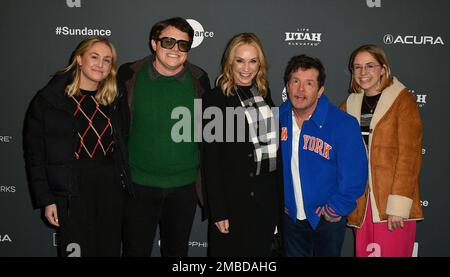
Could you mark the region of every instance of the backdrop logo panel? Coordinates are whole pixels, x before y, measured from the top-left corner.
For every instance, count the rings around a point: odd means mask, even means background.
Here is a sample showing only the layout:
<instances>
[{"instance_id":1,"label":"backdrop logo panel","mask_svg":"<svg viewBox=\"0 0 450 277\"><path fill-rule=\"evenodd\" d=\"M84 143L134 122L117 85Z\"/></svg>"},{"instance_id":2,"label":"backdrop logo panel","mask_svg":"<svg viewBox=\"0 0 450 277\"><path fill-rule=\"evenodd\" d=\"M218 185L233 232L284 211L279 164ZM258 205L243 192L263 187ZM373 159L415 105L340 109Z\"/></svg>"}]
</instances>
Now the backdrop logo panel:
<instances>
[{"instance_id":1,"label":"backdrop logo panel","mask_svg":"<svg viewBox=\"0 0 450 277\"><path fill-rule=\"evenodd\" d=\"M74 28L66 26L59 26L55 27L55 32L56 36L103 36L107 37L111 36L112 33L110 29L100 29L84 27L80 28Z\"/></svg>"},{"instance_id":2,"label":"backdrop logo panel","mask_svg":"<svg viewBox=\"0 0 450 277\"><path fill-rule=\"evenodd\" d=\"M189 246L191 247L206 248L207 248L207 242L203 241L189 241Z\"/></svg>"},{"instance_id":3,"label":"backdrop logo panel","mask_svg":"<svg viewBox=\"0 0 450 277\"><path fill-rule=\"evenodd\" d=\"M12 241L11 237L7 234L0 234L0 243L11 243Z\"/></svg>"},{"instance_id":4,"label":"backdrop logo panel","mask_svg":"<svg viewBox=\"0 0 450 277\"><path fill-rule=\"evenodd\" d=\"M205 31L201 23L193 19L187 19L188 22L194 30L194 37L193 41L192 48L194 48L198 46L202 43L205 38L213 38L214 36L214 32L210 31Z\"/></svg>"},{"instance_id":5,"label":"backdrop logo panel","mask_svg":"<svg viewBox=\"0 0 450 277\"><path fill-rule=\"evenodd\" d=\"M284 86L282 93L282 101L284 102L288 99L287 92L286 88Z\"/></svg>"},{"instance_id":6,"label":"backdrop logo panel","mask_svg":"<svg viewBox=\"0 0 450 277\"><path fill-rule=\"evenodd\" d=\"M284 40L287 45L294 46L318 46L322 41L322 33L314 32L310 31L310 28L305 28L301 27L303 28L297 28L296 31L290 32L285 32L285 38Z\"/></svg>"},{"instance_id":7,"label":"backdrop logo panel","mask_svg":"<svg viewBox=\"0 0 450 277\"><path fill-rule=\"evenodd\" d=\"M0 143L8 143L12 142L13 138L12 136L6 135L4 136L0 136Z\"/></svg>"},{"instance_id":8,"label":"backdrop logo panel","mask_svg":"<svg viewBox=\"0 0 450 277\"><path fill-rule=\"evenodd\" d=\"M208 245L206 241L189 241L188 243L189 247L193 248L197 247L198 248L207 248ZM161 240L158 240L157 244L159 248L160 246L161 248Z\"/></svg>"},{"instance_id":9,"label":"backdrop logo panel","mask_svg":"<svg viewBox=\"0 0 450 277\"><path fill-rule=\"evenodd\" d=\"M53 246L56 247L59 245L59 234L57 233L53 233Z\"/></svg>"},{"instance_id":10,"label":"backdrop logo panel","mask_svg":"<svg viewBox=\"0 0 450 277\"><path fill-rule=\"evenodd\" d=\"M395 36L391 34L385 34L383 38L383 42L388 45L395 44L417 45L444 45L444 42L441 36L436 36L438 37L427 35L397 35Z\"/></svg>"},{"instance_id":11,"label":"backdrop logo panel","mask_svg":"<svg viewBox=\"0 0 450 277\"><path fill-rule=\"evenodd\" d=\"M420 243L416 242L415 241L412 255L412 257L418 257L418 252L419 244Z\"/></svg>"},{"instance_id":12,"label":"backdrop logo panel","mask_svg":"<svg viewBox=\"0 0 450 277\"><path fill-rule=\"evenodd\" d=\"M366 0L367 5L369 8L373 8L375 7L380 8L381 6L381 0Z\"/></svg>"},{"instance_id":13,"label":"backdrop logo panel","mask_svg":"<svg viewBox=\"0 0 450 277\"><path fill-rule=\"evenodd\" d=\"M409 90L412 94L416 96L416 101L419 108L420 108L424 107L427 103L427 94L419 93L421 92L417 93L416 94L415 90Z\"/></svg>"},{"instance_id":14,"label":"backdrop logo panel","mask_svg":"<svg viewBox=\"0 0 450 277\"><path fill-rule=\"evenodd\" d=\"M7 185L0 185L0 193L14 193L16 192L16 188L15 186Z\"/></svg>"},{"instance_id":15,"label":"backdrop logo panel","mask_svg":"<svg viewBox=\"0 0 450 277\"><path fill-rule=\"evenodd\" d=\"M422 117L424 128L424 144L421 150L423 160L420 179L422 194L421 205L425 213L425 220L419 225L416 240L420 245L420 256L450 256L450 249L445 242L449 241L445 231L450 227L450 221L443 220L439 231L433 223L435 218L445 218L445 210L433 206L450 194L450 186L426 186L431 175L444 184L450 183L450 175L445 173L449 164L434 157L450 139L450 128L442 128L432 122L445 122L446 116L431 111L445 111L450 98L450 94L445 92L450 45L446 45L450 17L444 15L450 8L450 1L433 1L440 4L433 5L423 0L394 1L372 0L341 1L334 6L347 13L332 12L325 18L309 16L298 18L299 3L309 10L320 10L329 11L330 5L328 0L308 1L284 1L279 5L262 5L259 0L239 1L241 9L236 10L232 17L247 18L249 9L255 14L271 14L269 27L267 16L253 16L247 23L252 32L266 34L265 47L268 56L277 61L287 61L295 52L310 52L315 56L328 56L332 40L339 43L333 43L333 51L339 58L327 60L330 71L340 72L330 84L328 90L342 92L330 96L330 100L337 104L345 98L349 75L342 60L347 60L349 51L364 40L385 47L399 74L410 87ZM60 60L59 55L73 49L73 40L79 41L88 35L88 29L112 29L103 35L122 42L120 49L120 57L136 57L137 46L132 43L135 34L123 30L139 30L142 20L117 20L118 13L137 19L147 19L149 10L165 12L167 17L180 15L193 20L195 48L201 48L204 53L196 56L196 64L204 65L206 71L213 74L220 69L219 63L211 61L211 57L221 58L216 53L222 53L224 45L213 40L220 37L230 37L239 31L239 25L228 25L229 13L205 12L203 8L221 8L206 0L192 1L192 5L186 5L184 0L166 1L140 1L135 5L120 1L59 0L46 2L55 4L57 9L45 4L33 5L32 9L23 9L24 1L8 1L7 10L2 16L6 22L14 22L11 27L2 29L5 37L15 37L21 33L25 35L20 39L14 39L3 45L2 52L10 53L4 60L8 66L2 68L2 76L8 76L9 82L2 82L0 91L11 91L10 84L20 84L20 89L15 91L15 97L2 100L3 128L0 132L0 155L4 158L0 179L0 207L7 207L21 219L7 228L6 224L0 223L0 256L37 255L56 254L57 236L51 228L32 236L17 236L32 223L39 229L47 228L41 220L41 214L31 209L26 180L21 136L25 110L36 90L36 85L48 81L47 75L67 61L67 55ZM189 244L189 256L206 256L207 222L202 222L197 215ZM275 71L270 80L277 94L277 106L288 99L282 78L274 77L283 70L282 65L273 63L271 69ZM29 59L20 53L24 45L32 45L35 53L48 53L49 43L60 50L44 59ZM353 238L347 234L343 251L343 256L353 256ZM342 33L342 25L333 22L348 22L348 14L352 14L351 22L360 22L349 29L350 35ZM407 18L420 18L420 24L399 24L397 13ZM18 20L34 14L41 15L39 24L31 24L26 20ZM11 74L11 72L24 72L27 76L27 82L23 82L23 74ZM435 70L420 70L434 64ZM418 57L411 68L411 56ZM368 19L373 18L381 19L375 24ZM40 68L39 74L32 73L35 68ZM95 15L102 15L98 20L92 20ZM417 74L422 74L423 78L417 79ZM120 23L120 30L113 27ZM304 46L308 43L319 46ZM7 117L19 119L11 121ZM374 246L370 253L376 251Z\"/></svg>"},{"instance_id":16,"label":"backdrop logo panel","mask_svg":"<svg viewBox=\"0 0 450 277\"><path fill-rule=\"evenodd\" d=\"M76 7L79 8L81 7L81 0L66 0L66 3L67 7L72 8Z\"/></svg>"},{"instance_id":17,"label":"backdrop logo panel","mask_svg":"<svg viewBox=\"0 0 450 277\"><path fill-rule=\"evenodd\" d=\"M381 257L382 249L381 245L377 243L369 243L366 248L366 253L367 251L368 255L367 257ZM420 243L416 242L414 244L413 252L411 255L411 257L418 257L418 250L419 244Z\"/></svg>"},{"instance_id":18,"label":"backdrop logo panel","mask_svg":"<svg viewBox=\"0 0 450 277\"><path fill-rule=\"evenodd\" d=\"M66 252L70 254L67 255L67 257L81 257L81 248L79 244L75 243L69 243L66 248Z\"/></svg>"}]
</instances>

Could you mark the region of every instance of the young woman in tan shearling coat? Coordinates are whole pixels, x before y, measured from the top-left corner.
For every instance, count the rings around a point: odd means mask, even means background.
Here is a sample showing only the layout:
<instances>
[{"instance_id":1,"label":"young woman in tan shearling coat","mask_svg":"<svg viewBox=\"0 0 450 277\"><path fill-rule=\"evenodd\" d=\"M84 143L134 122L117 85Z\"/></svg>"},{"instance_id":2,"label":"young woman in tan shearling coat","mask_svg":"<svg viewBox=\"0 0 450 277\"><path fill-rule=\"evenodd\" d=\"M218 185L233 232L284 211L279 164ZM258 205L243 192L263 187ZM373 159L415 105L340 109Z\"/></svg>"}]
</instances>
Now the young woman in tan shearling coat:
<instances>
[{"instance_id":1,"label":"young woman in tan shearling coat","mask_svg":"<svg viewBox=\"0 0 450 277\"><path fill-rule=\"evenodd\" d=\"M348 216L348 225L355 227L356 256L360 257L365 256L407 256L411 257L415 240L416 228L416 221L424 218L420 204L419 189L419 174L421 165L422 137L422 124L414 96L390 73L390 69L384 50L374 45L363 45L354 51L350 57L349 68L352 74L350 89L351 94L345 102L341 104L341 108L356 117L360 123L362 135L367 147L369 163L369 176L365 194L357 202L357 208Z\"/></svg>"}]
</instances>

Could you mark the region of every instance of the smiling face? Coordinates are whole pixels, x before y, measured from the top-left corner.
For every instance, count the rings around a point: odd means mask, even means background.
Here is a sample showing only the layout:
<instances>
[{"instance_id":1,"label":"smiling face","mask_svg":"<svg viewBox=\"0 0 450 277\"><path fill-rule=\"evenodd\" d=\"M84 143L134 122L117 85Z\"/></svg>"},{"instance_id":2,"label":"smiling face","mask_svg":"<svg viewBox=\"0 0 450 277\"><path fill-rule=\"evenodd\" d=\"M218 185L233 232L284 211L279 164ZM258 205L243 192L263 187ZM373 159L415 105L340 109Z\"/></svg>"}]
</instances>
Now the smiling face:
<instances>
[{"instance_id":1,"label":"smiling face","mask_svg":"<svg viewBox=\"0 0 450 277\"><path fill-rule=\"evenodd\" d=\"M244 44L236 48L234 56L231 67L232 69L232 74L235 84L243 86L248 86L252 85L253 81L257 74L259 70L260 66L260 62L257 49L253 45L249 44Z\"/></svg>"},{"instance_id":2,"label":"smiling face","mask_svg":"<svg viewBox=\"0 0 450 277\"><path fill-rule=\"evenodd\" d=\"M83 55L76 57L78 65L80 65L81 70L80 79L80 88L87 90L95 90L98 88L98 84L102 81L107 77L111 70L113 60L113 56L111 48L106 44L101 42L97 42L92 45Z\"/></svg>"},{"instance_id":3,"label":"smiling face","mask_svg":"<svg viewBox=\"0 0 450 277\"><path fill-rule=\"evenodd\" d=\"M178 44L177 44L171 49L166 49L162 47L160 41L151 40L151 44L152 48L155 52L155 59L154 66L157 71L161 74L165 76L173 76L180 72L183 68L184 63L187 59L187 52L179 51ZM169 26L160 32L159 38L168 37L173 38L176 40L183 40L190 41L188 33L183 32L172 26Z\"/></svg>"},{"instance_id":4,"label":"smiling face","mask_svg":"<svg viewBox=\"0 0 450 277\"><path fill-rule=\"evenodd\" d=\"M355 57L353 64L353 77L356 83L363 89L365 94L369 96L378 94L380 91L381 83L381 79L385 71L384 66L379 63L369 52L364 51L357 54Z\"/></svg>"},{"instance_id":5,"label":"smiling face","mask_svg":"<svg viewBox=\"0 0 450 277\"><path fill-rule=\"evenodd\" d=\"M318 78L319 74L318 70L314 68L306 69L299 68L299 69L292 73L288 82L286 86L288 96L291 103L295 112L299 115L304 116L310 116L314 111L317 105L318 101L324 90L323 86L319 88Z\"/></svg>"}]
</instances>

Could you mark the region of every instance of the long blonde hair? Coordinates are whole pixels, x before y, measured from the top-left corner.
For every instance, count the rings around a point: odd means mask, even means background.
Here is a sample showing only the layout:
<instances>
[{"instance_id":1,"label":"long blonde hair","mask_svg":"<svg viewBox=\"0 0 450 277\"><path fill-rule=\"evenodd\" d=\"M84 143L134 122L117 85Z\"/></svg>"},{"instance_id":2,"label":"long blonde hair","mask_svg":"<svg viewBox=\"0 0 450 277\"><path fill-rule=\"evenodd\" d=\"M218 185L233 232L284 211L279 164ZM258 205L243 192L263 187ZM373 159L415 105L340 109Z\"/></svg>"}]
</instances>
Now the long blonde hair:
<instances>
[{"instance_id":1,"label":"long blonde hair","mask_svg":"<svg viewBox=\"0 0 450 277\"><path fill-rule=\"evenodd\" d=\"M65 92L68 97L77 96L81 95L80 89L81 69L77 61L77 56L82 56L96 43L102 43L106 45L110 48L112 53L111 70L107 77L99 83L98 89L95 97L98 103L106 106L111 104L117 98L116 72L117 54L115 49L111 42L107 38L95 36L96 37L90 37L82 41L77 47L72 54L71 61L67 67L57 72L57 74L63 74L69 72L73 75L73 82L67 86Z\"/></svg>"},{"instance_id":2,"label":"long blonde hair","mask_svg":"<svg viewBox=\"0 0 450 277\"><path fill-rule=\"evenodd\" d=\"M373 44L367 44L361 46L354 50L350 57L348 68L351 73L352 77L351 78L349 92L352 93L361 93L362 91L361 87L357 83L354 78L353 68L353 64L356 57L358 53L364 52L368 52L385 70L384 74L381 77L381 82L380 91L384 90L388 86L392 85L393 81L393 78L391 74L390 66L385 53L381 48Z\"/></svg>"},{"instance_id":3,"label":"long blonde hair","mask_svg":"<svg viewBox=\"0 0 450 277\"><path fill-rule=\"evenodd\" d=\"M240 46L246 44L251 45L255 47L258 53L259 61L260 65L259 70L255 78L256 87L263 98L268 94L267 68L268 67L264 52L262 48L262 45L259 39L255 34L251 33L241 33L234 36L230 41L227 46L222 59L222 71L217 80L217 83L221 88L225 95L230 96L234 95L235 80L233 79L232 66L233 61L235 56L236 49Z\"/></svg>"}]
</instances>

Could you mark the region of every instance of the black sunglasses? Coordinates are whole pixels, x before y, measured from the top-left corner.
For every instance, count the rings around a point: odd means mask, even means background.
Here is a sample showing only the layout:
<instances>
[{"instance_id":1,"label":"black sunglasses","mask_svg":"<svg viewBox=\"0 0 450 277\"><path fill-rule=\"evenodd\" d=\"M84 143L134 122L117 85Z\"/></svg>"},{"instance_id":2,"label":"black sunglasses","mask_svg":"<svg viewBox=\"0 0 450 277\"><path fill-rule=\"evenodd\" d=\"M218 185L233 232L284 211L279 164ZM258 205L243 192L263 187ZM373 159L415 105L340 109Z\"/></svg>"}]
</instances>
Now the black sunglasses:
<instances>
[{"instance_id":1,"label":"black sunglasses","mask_svg":"<svg viewBox=\"0 0 450 277\"><path fill-rule=\"evenodd\" d=\"M192 41L181 40L177 40L173 38L169 37L162 37L155 40L160 41L162 47L166 49L171 49L176 45L174 44L178 44L178 49L182 52L187 52L191 49Z\"/></svg>"}]
</instances>

